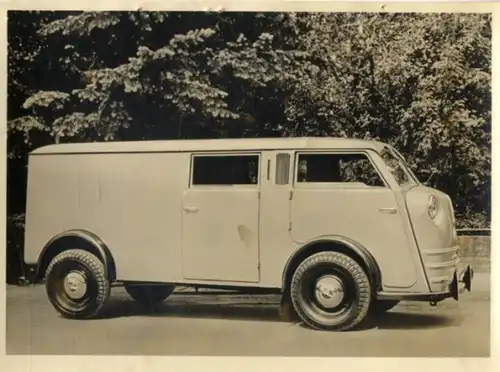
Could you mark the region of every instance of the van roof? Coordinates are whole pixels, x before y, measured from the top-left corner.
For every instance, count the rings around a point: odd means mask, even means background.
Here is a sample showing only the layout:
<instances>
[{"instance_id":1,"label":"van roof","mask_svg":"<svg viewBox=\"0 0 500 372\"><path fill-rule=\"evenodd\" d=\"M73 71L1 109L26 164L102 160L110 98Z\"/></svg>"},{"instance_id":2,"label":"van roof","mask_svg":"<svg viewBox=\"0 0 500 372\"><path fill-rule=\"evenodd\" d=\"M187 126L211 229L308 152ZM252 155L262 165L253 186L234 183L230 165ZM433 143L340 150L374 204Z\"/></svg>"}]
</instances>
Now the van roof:
<instances>
[{"instance_id":1,"label":"van roof","mask_svg":"<svg viewBox=\"0 0 500 372\"><path fill-rule=\"evenodd\" d=\"M242 151L267 150L302 149L371 149L379 152L387 145L379 141L328 137L288 137L284 138L253 138L182 140L129 141L125 142L99 142L79 143L48 145L34 150L30 154L67 154L90 153L126 153L149 152L181 152L204 151L231 151L235 150Z\"/></svg>"}]
</instances>

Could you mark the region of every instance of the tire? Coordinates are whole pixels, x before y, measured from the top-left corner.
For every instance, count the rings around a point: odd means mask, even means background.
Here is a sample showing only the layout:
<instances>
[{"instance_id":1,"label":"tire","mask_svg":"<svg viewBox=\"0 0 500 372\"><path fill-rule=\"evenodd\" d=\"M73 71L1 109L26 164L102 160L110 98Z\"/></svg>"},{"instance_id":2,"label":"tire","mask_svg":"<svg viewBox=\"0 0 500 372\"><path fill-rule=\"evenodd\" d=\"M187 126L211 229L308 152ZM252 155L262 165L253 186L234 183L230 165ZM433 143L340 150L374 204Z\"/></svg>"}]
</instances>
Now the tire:
<instances>
[{"instance_id":1,"label":"tire","mask_svg":"<svg viewBox=\"0 0 500 372\"><path fill-rule=\"evenodd\" d=\"M50 301L56 310L64 317L74 319L88 319L96 316L100 314L110 295L110 284L105 273L105 268L101 260L94 255L86 251L78 249L72 249L63 252L56 256L50 263L46 271L46 278L45 282L46 292Z\"/></svg>"},{"instance_id":2,"label":"tire","mask_svg":"<svg viewBox=\"0 0 500 372\"><path fill-rule=\"evenodd\" d=\"M138 302L142 304L151 306L156 305L163 302L163 301L172 294L176 287L172 285L125 285L125 289L131 298Z\"/></svg>"},{"instance_id":3,"label":"tire","mask_svg":"<svg viewBox=\"0 0 500 372\"><path fill-rule=\"evenodd\" d=\"M314 329L332 331L345 331L355 328L366 316L370 307L371 293L371 285L368 277L360 265L347 255L336 252L320 252L305 259L298 267L293 275L290 290L293 305L297 313L304 323ZM334 291L325 293L328 288L323 285L324 291L319 291L320 280ZM330 302L326 304L329 294Z\"/></svg>"},{"instance_id":4,"label":"tire","mask_svg":"<svg viewBox=\"0 0 500 372\"><path fill-rule=\"evenodd\" d=\"M369 313L373 315L381 315L389 311L399 304L400 300L372 300L371 304L370 305Z\"/></svg>"}]
</instances>

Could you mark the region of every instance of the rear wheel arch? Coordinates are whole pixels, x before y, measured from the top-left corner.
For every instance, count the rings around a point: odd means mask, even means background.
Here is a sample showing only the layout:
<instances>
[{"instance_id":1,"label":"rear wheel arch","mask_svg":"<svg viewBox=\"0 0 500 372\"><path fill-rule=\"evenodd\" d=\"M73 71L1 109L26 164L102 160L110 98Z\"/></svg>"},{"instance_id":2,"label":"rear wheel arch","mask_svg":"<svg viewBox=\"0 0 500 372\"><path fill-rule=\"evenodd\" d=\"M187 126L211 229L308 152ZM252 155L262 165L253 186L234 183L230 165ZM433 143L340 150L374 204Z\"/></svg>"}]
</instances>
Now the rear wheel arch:
<instances>
[{"instance_id":1,"label":"rear wheel arch","mask_svg":"<svg viewBox=\"0 0 500 372\"><path fill-rule=\"evenodd\" d=\"M88 231L82 230L70 230L59 234L52 238L44 247L38 259L36 279L41 280L45 275L47 269L51 261L59 254L65 251L73 249L80 249L86 251L95 255L103 262L106 276L110 282L116 280L116 269L115 262L110 250L102 240L96 235Z\"/></svg>"},{"instance_id":2,"label":"rear wheel arch","mask_svg":"<svg viewBox=\"0 0 500 372\"><path fill-rule=\"evenodd\" d=\"M340 236L325 236L306 243L296 250L289 259L285 266L282 277L282 292L285 293L289 290L292 277L295 271L301 263L308 257L316 253L324 251L331 251L343 253L355 260L365 271L370 280L373 295L381 289L382 282L380 269L373 255L364 247L360 244L348 238Z\"/></svg>"}]
</instances>

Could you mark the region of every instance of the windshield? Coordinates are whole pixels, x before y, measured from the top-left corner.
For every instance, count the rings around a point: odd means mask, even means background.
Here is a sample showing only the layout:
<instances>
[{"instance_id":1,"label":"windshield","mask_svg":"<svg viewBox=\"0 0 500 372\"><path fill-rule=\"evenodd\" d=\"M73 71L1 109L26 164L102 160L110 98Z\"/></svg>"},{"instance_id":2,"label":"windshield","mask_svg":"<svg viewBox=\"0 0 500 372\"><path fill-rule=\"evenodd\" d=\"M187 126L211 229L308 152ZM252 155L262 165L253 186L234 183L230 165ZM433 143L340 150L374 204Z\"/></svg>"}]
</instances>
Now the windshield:
<instances>
[{"instance_id":1,"label":"windshield","mask_svg":"<svg viewBox=\"0 0 500 372\"><path fill-rule=\"evenodd\" d=\"M389 147L385 147L382 151L381 156L384 162L399 185L403 187L410 185L417 184L418 180L409 168L404 159L396 150Z\"/></svg>"}]
</instances>

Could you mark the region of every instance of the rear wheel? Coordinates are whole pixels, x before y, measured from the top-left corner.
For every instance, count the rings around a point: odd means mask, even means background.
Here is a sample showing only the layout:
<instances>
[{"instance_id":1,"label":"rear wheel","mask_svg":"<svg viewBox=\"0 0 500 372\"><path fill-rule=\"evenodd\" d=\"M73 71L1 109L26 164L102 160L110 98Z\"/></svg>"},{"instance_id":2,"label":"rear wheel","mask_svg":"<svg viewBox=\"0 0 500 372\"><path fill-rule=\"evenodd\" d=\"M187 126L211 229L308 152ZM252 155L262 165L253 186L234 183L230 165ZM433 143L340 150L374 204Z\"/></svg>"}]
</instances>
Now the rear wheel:
<instances>
[{"instance_id":1,"label":"rear wheel","mask_svg":"<svg viewBox=\"0 0 500 372\"><path fill-rule=\"evenodd\" d=\"M311 327L319 330L342 331L352 329L364 319L368 312L371 296L371 288L369 279L360 265L347 255L336 252L320 252L309 257L302 262L293 275L291 285L291 296L293 305L297 313L304 322Z\"/></svg>"},{"instance_id":2,"label":"rear wheel","mask_svg":"<svg viewBox=\"0 0 500 372\"><path fill-rule=\"evenodd\" d=\"M175 285L135 285L129 284L125 285L125 289L131 298L138 302L142 304L149 305L154 305L158 304L162 302L171 295L175 288Z\"/></svg>"},{"instance_id":3,"label":"rear wheel","mask_svg":"<svg viewBox=\"0 0 500 372\"><path fill-rule=\"evenodd\" d=\"M78 319L83 319L97 316L101 311L109 297L110 293L110 284L105 274L105 269L101 260L93 254L83 250L73 249L61 253L54 258L50 263L46 271L46 278L45 285L47 294L51 303L64 317Z\"/></svg>"}]
</instances>

